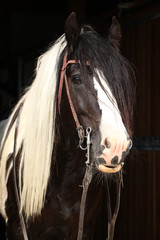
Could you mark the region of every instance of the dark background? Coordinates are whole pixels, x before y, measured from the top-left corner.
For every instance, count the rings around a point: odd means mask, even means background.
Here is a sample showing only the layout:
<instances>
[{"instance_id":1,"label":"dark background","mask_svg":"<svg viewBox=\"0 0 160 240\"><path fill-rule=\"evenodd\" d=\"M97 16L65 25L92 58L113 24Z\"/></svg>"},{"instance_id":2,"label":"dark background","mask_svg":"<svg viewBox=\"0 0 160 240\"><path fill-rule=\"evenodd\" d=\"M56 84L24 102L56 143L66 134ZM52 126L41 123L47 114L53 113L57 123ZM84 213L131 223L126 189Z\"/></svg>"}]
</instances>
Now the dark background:
<instances>
[{"instance_id":1,"label":"dark background","mask_svg":"<svg viewBox=\"0 0 160 240\"><path fill-rule=\"evenodd\" d=\"M28 1L6 1L1 2L0 11L0 106L0 119L6 118L21 94L23 88L31 82L35 66L36 58L47 49L48 45L64 32L64 23L66 18L73 10L76 11L79 23L90 23L100 34L105 34L111 22L112 16L116 15L121 23L123 35L121 47L122 54L130 60L135 66L137 79L137 98L136 105L134 135L137 137L143 137L147 146L145 151L142 151L138 144L132 159L128 158L125 165L124 186L122 190L121 205L116 225L115 236L115 240L160 240L160 183L160 150L159 146L153 150L155 145L154 138L159 139L160 133L160 115L159 111L160 93L160 3L157 1L137 0L133 1L115 0L110 1L106 0L70 0L52 1L46 0L42 2L37 0ZM0 220L0 240L4 239L2 222ZM152 138L152 144L149 142Z\"/></svg>"}]
</instances>

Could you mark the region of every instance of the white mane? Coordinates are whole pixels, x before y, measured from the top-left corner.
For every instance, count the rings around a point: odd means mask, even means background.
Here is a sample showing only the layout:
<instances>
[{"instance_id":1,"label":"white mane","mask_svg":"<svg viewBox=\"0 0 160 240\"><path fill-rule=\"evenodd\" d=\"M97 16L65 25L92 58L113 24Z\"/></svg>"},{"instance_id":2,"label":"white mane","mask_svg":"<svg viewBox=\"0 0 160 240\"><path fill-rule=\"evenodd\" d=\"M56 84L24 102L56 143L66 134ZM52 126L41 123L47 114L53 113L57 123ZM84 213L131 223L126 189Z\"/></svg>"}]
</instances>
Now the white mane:
<instances>
[{"instance_id":1,"label":"white mane","mask_svg":"<svg viewBox=\"0 0 160 240\"><path fill-rule=\"evenodd\" d=\"M40 214L44 204L47 186L50 174L51 160L54 142L55 132L55 118L56 114L55 97L57 82L57 63L60 55L66 45L65 38L63 34L46 53L39 57L36 70L36 76L31 86L20 100L14 110L11 116L5 131L6 133L12 118L16 110L22 101L25 101L20 116L20 120L17 141L17 153L23 142L22 154L20 163L19 174L20 201L21 207L21 211L23 211L27 219L28 218L37 214ZM6 170L7 161L9 154L13 152L15 124L14 124L5 144L5 145L0 162L0 211L6 218L5 209L5 203L7 199L7 191L6 187L11 168L12 168L12 162L7 171ZM23 182L23 186L21 183L21 178ZM2 141L3 144L5 133Z\"/></svg>"}]
</instances>

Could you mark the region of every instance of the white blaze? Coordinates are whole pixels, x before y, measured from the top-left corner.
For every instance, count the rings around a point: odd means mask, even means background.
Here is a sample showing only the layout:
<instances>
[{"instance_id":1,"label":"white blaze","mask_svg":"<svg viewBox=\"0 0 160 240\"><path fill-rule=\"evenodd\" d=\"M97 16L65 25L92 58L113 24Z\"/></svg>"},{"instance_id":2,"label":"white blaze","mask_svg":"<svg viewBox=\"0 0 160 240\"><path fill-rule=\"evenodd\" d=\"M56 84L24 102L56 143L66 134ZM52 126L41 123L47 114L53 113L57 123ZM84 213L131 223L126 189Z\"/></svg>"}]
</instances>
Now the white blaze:
<instances>
[{"instance_id":1,"label":"white blaze","mask_svg":"<svg viewBox=\"0 0 160 240\"><path fill-rule=\"evenodd\" d=\"M101 145L102 143L105 147L105 139L108 139L111 144L112 148L113 149L105 149L104 154L105 155L107 156L105 160L109 165L111 160L114 156L118 156L120 161L122 152L126 150L128 142L127 139L127 135L128 135L123 123L122 120L117 104L116 100L113 95L101 72L97 70L96 69L96 73L97 73L101 83L106 91L105 93L104 91L94 76L94 79L93 77L95 89L97 90L97 94L99 106L102 111L102 114L100 126L100 130L102 137Z\"/></svg>"}]
</instances>

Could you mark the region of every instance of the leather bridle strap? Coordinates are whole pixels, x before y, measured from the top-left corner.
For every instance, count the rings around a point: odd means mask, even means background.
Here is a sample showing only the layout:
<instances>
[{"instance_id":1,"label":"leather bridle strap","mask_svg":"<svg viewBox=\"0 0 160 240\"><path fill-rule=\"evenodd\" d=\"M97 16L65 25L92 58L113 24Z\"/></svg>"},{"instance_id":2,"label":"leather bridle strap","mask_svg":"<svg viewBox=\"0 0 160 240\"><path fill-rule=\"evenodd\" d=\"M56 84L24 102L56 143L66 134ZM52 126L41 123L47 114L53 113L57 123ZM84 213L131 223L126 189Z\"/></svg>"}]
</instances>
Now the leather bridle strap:
<instances>
[{"instance_id":1,"label":"leather bridle strap","mask_svg":"<svg viewBox=\"0 0 160 240\"><path fill-rule=\"evenodd\" d=\"M82 184L83 189L80 205L79 223L78 228L78 233L77 240L82 240L83 238L83 233L84 221L85 211L87 195L89 186L92 179L93 172L92 170L92 166L93 168L92 164L88 164L86 167L86 170L83 181L83 186Z\"/></svg>"},{"instance_id":2,"label":"leather bridle strap","mask_svg":"<svg viewBox=\"0 0 160 240\"><path fill-rule=\"evenodd\" d=\"M66 69L68 65L73 63L77 63L76 60L69 60L67 63L67 52L66 50L63 60L63 66L62 66L60 79L58 95L58 110L60 114L60 106L62 94L63 84L65 80L65 85L68 99L72 113L74 119L77 127L81 126L80 125L75 109L73 105L73 104L70 94L67 78L66 73Z\"/></svg>"},{"instance_id":3,"label":"leather bridle strap","mask_svg":"<svg viewBox=\"0 0 160 240\"><path fill-rule=\"evenodd\" d=\"M75 109L72 101L69 89L66 73L66 69L69 64L75 64L78 62L75 60L71 60L67 61L67 50L64 55L62 68L61 71L60 81L59 85L58 96L58 110L60 115L60 107L62 95L62 92L64 83L65 81L65 84L67 96L69 103L72 114L75 122L78 133L78 134L80 141L80 145L81 145L84 139L84 130L82 126L81 126Z\"/></svg>"},{"instance_id":4,"label":"leather bridle strap","mask_svg":"<svg viewBox=\"0 0 160 240\"><path fill-rule=\"evenodd\" d=\"M17 142L18 129L19 127L20 115L24 102L21 102L19 106L15 112L13 117L10 123L4 139L0 156L1 158L4 149L5 143L6 142L12 128L15 123L14 141L13 152L13 174L14 188L16 199L19 215L20 219L20 223L24 240L28 240L28 237L25 224L23 215L20 211L20 200L17 183L16 172L16 160Z\"/></svg>"},{"instance_id":5,"label":"leather bridle strap","mask_svg":"<svg viewBox=\"0 0 160 240\"><path fill-rule=\"evenodd\" d=\"M78 134L80 140L79 142L80 148L83 141L86 136L85 136L83 127L81 126L77 116L71 97L68 84L66 72L66 69L69 64L76 63L80 61L72 60L67 61L67 52L66 50L63 60L63 66L62 66L60 79L58 95L58 110L60 114L60 106L64 81L65 81L65 83L66 91L70 107L75 123L77 128ZM77 240L82 240L83 236L84 217L85 213L86 200L88 191L88 188L92 179L92 166L88 155L88 161L86 161L86 170L83 181L83 186L82 184L83 189L82 194L80 206L80 213L79 218L78 233ZM87 147L88 151L89 151L90 151L90 147L91 141ZM91 128L90 127L88 135L89 133L89 136L91 132ZM87 153L89 156L89 152Z\"/></svg>"},{"instance_id":6,"label":"leather bridle strap","mask_svg":"<svg viewBox=\"0 0 160 240\"><path fill-rule=\"evenodd\" d=\"M117 192L117 196L115 209L112 217L111 209L111 205L110 196L108 180L107 181L107 203L108 219L108 238L105 239L108 240L113 240L114 238L114 233L115 225L119 210L120 204L121 188L122 182L123 184L122 169L119 173L119 179L116 187Z\"/></svg>"}]
</instances>

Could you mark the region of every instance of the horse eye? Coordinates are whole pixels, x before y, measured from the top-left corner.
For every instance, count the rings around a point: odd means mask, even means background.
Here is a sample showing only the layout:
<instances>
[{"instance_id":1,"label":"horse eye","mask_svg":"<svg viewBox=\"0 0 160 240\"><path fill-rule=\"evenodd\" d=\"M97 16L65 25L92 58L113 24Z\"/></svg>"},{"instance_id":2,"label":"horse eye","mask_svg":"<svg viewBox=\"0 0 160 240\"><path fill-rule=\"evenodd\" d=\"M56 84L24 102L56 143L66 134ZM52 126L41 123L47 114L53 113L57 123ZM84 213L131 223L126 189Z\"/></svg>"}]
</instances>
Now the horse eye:
<instances>
[{"instance_id":1,"label":"horse eye","mask_svg":"<svg viewBox=\"0 0 160 240\"><path fill-rule=\"evenodd\" d=\"M76 84L81 84L81 79L79 75L73 75L71 78L72 82Z\"/></svg>"}]
</instances>

